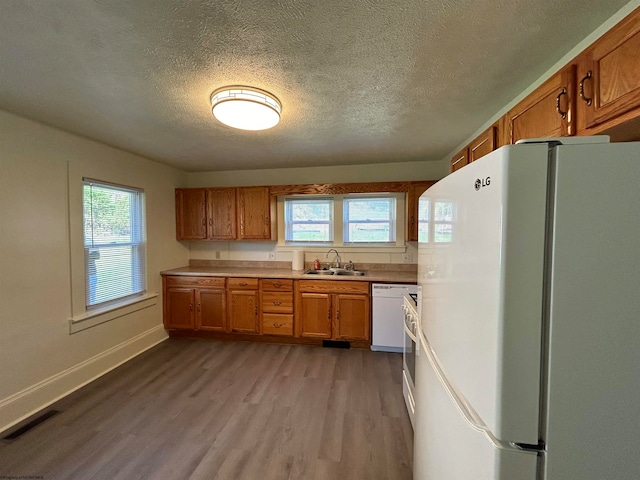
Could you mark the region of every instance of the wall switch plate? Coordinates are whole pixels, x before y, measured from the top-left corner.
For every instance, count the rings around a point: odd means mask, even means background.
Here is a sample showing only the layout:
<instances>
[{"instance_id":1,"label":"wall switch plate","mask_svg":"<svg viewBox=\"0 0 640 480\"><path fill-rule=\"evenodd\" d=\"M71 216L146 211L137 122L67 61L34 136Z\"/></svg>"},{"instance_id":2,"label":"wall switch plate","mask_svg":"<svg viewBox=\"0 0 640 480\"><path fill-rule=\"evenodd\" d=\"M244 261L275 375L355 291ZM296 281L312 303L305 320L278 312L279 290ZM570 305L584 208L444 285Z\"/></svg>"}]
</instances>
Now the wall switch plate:
<instances>
[{"instance_id":1,"label":"wall switch plate","mask_svg":"<svg viewBox=\"0 0 640 480\"><path fill-rule=\"evenodd\" d=\"M268 252L267 257L270 260L275 260L276 258L276 253L274 252Z\"/></svg>"}]
</instances>

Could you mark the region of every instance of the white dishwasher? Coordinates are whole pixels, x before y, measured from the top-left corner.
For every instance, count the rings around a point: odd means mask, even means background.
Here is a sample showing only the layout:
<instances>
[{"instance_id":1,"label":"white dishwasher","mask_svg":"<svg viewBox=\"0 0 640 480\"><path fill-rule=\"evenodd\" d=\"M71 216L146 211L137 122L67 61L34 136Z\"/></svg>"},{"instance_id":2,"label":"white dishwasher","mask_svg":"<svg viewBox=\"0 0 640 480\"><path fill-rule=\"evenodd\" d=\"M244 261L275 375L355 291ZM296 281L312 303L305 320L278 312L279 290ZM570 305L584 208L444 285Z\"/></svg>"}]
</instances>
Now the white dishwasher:
<instances>
[{"instance_id":1,"label":"white dishwasher","mask_svg":"<svg viewBox=\"0 0 640 480\"><path fill-rule=\"evenodd\" d=\"M412 293L417 294L417 285L399 284L373 284L372 286L372 341L371 350L402 353L404 341L404 314L402 308L404 300L404 295Z\"/></svg>"}]
</instances>

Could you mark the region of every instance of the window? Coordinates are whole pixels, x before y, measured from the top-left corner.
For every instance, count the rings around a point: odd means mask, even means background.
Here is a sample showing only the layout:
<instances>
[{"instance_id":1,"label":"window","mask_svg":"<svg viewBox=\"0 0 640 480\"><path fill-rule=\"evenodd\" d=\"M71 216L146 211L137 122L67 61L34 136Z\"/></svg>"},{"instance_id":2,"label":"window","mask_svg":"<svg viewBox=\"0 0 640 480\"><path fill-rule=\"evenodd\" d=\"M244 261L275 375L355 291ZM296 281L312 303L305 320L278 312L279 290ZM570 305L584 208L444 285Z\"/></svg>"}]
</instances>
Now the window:
<instances>
[{"instance_id":1,"label":"window","mask_svg":"<svg viewBox=\"0 0 640 480\"><path fill-rule=\"evenodd\" d=\"M404 193L356 193L337 195L298 195L278 197L279 235L279 246L323 246L347 247L404 249Z\"/></svg>"},{"instance_id":2,"label":"window","mask_svg":"<svg viewBox=\"0 0 640 480\"><path fill-rule=\"evenodd\" d=\"M395 242L395 197L371 197L369 198L345 198L343 203L344 219L344 243L383 243L387 244Z\"/></svg>"},{"instance_id":3,"label":"window","mask_svg":"<svg viewBox=\"0 0 640 480\"><path fill-rule=\"evenodd\" d=\"M313 199L287 198L285 201L285 222L286 226L285 235L285 241L292 242L329 243L333 241L333 200L328 198L320 199Z\"/></svg>"},{"instance_id":4,"label":"window","mask_svg":"<svg viewBox=\"0 0 640 480\"><path fill-rule=\"evenodd\" d=\"M138 189L112 185L88 179L83 179L83 217L86 293L86 308L93 307L135 295L145 293L145 241L144 218L144 193Z\"/></svg>"}]
</instances>

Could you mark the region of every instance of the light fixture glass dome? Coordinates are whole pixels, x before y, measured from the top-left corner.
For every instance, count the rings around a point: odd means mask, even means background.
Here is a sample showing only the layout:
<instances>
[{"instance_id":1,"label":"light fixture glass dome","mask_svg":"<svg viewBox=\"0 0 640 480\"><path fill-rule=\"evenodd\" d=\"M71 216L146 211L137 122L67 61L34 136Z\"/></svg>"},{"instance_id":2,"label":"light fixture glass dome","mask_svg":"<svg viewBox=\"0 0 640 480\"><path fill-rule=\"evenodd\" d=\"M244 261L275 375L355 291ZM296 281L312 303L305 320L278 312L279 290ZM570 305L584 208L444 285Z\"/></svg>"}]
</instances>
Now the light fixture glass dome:
<instances>
[{"instance_id":1,"label":"light fixture glass dome","mask_svg":"<svg viewBox=\"0 0 640 480\"><path fill-rule=\"evenodd\" d=\"M281 105L278 99L268 92L253 87L237 86L227 86L214 91L211 96L212 112L215 118L222 123L234 128L246 130L262 130L272 128L280 122Z\"/></svg>"}]
</instances>

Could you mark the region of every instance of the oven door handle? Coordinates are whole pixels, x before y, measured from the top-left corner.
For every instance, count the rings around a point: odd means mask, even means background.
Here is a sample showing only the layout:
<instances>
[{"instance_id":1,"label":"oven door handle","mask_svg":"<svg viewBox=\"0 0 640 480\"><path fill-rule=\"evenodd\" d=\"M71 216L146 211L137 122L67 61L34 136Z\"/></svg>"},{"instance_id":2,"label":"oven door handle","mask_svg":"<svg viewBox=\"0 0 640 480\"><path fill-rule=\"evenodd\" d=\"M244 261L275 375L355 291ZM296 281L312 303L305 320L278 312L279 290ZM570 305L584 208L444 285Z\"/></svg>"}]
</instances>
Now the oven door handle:
<instances>
[{"instance_id":1,"label":"oven door handle","mask_svg":"<svg viewBox=\"0 0 640 480\"><path fill-rule=\"evenodd\" d=\"M417 347L418 342L417 339L416 335L411 331L407 325L407 323L405 320L404 327L406 333Z\"/></svg>"}]
</instances>

